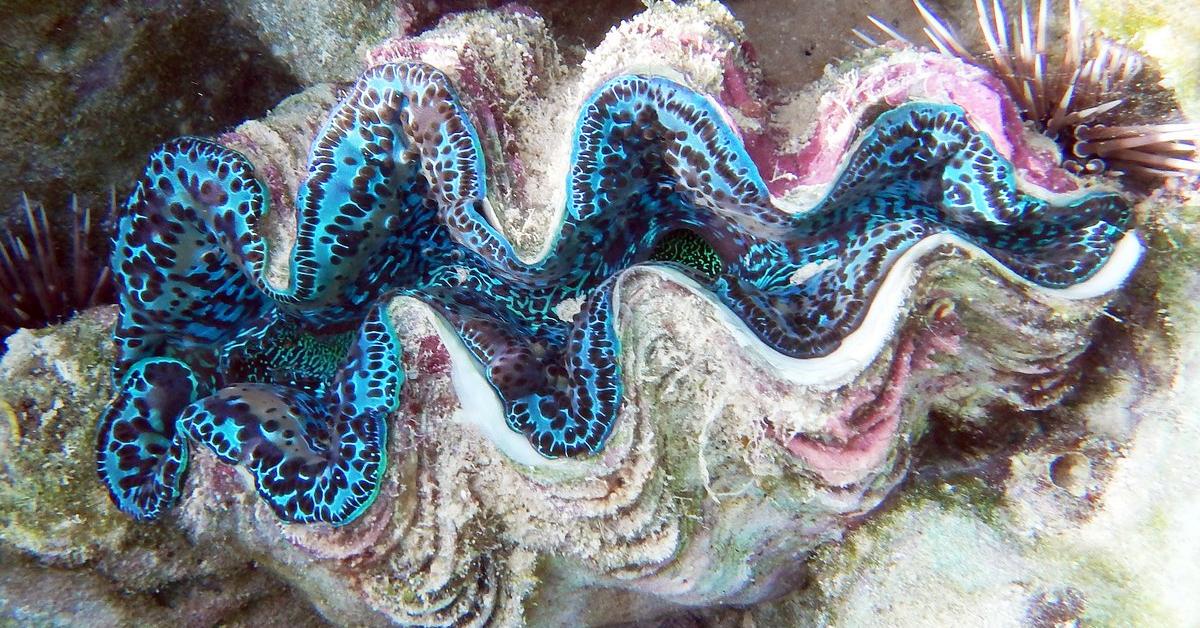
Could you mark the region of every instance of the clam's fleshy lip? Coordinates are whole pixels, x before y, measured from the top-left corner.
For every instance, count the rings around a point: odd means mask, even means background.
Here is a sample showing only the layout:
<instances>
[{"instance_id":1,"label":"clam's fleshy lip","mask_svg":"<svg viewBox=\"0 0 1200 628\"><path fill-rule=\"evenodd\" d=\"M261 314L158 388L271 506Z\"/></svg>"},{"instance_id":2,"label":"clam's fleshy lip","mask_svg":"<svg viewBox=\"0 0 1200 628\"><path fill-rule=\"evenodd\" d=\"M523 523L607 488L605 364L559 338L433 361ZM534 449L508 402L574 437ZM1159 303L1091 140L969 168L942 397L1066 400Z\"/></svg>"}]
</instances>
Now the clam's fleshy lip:
<instances>
[{"instance_id":1,"label":"clam's fleshy lip","mask_svg":"<svg viewBox=\"0 0 1200 628\"><path fill-rule=\"evenodd\" d=\"M824 357L802 359L792 358L767 346L707 289L685 275L669 267L652 265L637 267L631 271L657 273L684 287L713 304L713 312L747 353L761 359L778 378L796 385L822 390L829 390L848 383L874 362L895 332L904 303L918 277L918 264L927 254L945 245L952 245L969 255L987 262L1012 283L1026 286L1051 298L1081 300L1098 297L1119 287L1135 268L1144 249L1135 230L1130 230L1118 241L1109 259L1092 277L1074 286L1061 289L1045 288L1024 280L980 248L952 234L942 233L925 238L901 255L884 279L861 325L847 336L837 350ZM541 457L524 436L508 428L501 400L485 377L483 367L471 355L464 344L441 317L429 309L437 331L450 356L452 381L461 406L454 416L455 421L475 428L513 461L527 466L572 465L573 459L554 460ZM889 436L898 423L897 409L877 412L879 416L847 442L863 450L864 455L878 457L880 439ZM824 445L811 439L803 446L816 460L825 448L846 449ZM621 281L614 290L613 307L619 313Z\"/></svg>"},{"instance_id":2,"label":"clam's fleshy lip","mask_svg":"<svg viewBox=\"0 0 1200 628\"><path fill-rule=\"evenodd\" d=\"M471 354L463 342L441 315L422 303L450 357L450 376L460 405L451 419L460 424L472 426L514 462L530 466L541 466L556 462L540 455L525 436L508 427L501 399L486 378L483 367Z\"/></svg>"},{"instance_id":3,"label":"clam's fleshy lip","mask_svg":"<svg viewBox=\"0 0 1200 628\"><path fill-rule=\"evenodd\" d=\"M1082 300L1099 296L1118 288L1135 267L1143 249L1135 231L1131 230L1123 236L1106 262L1092 277L1074 286L1062 289L1054 289L1038 286L1020 277L980 248L953 234L941 233L925 238L903 253L884 278L860 326L845 337L838 349L826 356L803 359L792 358L767 346L735 315L703 287L680 273L663 268L656 269L715 305L714 309L722 323L729 329L740 346L764 360L777 377L794 384L822 389L831 389L846 384L873 362L895 331L897 319L916 279L919 261L932 251L944 245L952 245L971 256L986 260L1007 279L1015 284L1024 285L1047 296L1071 300Z\"/></svg>"}]
</instances>

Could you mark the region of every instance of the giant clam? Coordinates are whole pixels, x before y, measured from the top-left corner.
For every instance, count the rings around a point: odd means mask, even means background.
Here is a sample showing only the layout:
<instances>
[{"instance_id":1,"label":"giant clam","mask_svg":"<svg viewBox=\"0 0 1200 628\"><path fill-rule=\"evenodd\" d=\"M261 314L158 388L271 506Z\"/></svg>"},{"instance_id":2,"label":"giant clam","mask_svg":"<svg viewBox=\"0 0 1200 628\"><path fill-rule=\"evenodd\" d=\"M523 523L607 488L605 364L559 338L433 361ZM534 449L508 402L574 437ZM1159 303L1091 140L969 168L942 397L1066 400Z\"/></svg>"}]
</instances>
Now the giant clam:
<instances>
[{"instance_id":1,"label":"giant clam","mask_svg":"<svg viewBox=\"0 0 1200 628\"><path fill-rule=\"evenodd\" d=\"M102 419L97 452L100 472L118 506L140 518L160 518L178 499L182 523L200 537L227 532L338 620L451 625L495 621L633 621L683 607L752 603L796 586L807 552L877 506L902 481L932 408L985 421L996 406L1022 411L1046 407L1072 390L1075 361L1090 344L1097 316L1137 263L1141 248L1121 193L1077 180L1029 140L1002 85L983 71L935 54L893 50L822 86L807 110L766 107L738 25L720 5L703 3L656 6L615 30L578 70L565 67L540 19L519 12L467 13L419 37L391 41L370 54L370 70L340 97L318 89L218 139L178 139L156 152L123 215L114 259L122 297L116 398ZM628 604L590 604L614 594Z\"/></svg>"}]
</instances>

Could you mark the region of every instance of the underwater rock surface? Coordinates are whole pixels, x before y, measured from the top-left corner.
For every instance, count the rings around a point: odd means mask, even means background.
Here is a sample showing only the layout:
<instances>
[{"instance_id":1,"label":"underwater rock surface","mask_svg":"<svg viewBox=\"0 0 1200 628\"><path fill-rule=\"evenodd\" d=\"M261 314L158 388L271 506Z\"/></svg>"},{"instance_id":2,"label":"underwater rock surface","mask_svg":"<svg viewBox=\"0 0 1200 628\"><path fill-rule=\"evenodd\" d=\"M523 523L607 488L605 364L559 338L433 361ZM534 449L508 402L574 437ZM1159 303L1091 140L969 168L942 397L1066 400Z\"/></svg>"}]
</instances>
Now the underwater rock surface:
<instances>
[{"instance_id":1,"label":"underwater rock surface","mask_svg":"<svg viewBox=\"0 0 1200 628\"><path fill-rule=\"evenodd\" d=\"M1075 300L1040 289L961 247L939 247L915 256L876 332L883 344L827 382L803 383L758 348L709 295L675 273L639 268L620 278L617 328L624 402L604 447L596 455L547 461L496 417L481 417L471 392L486 386L428 306L409 296L391 301L384 311L403 350L404 388L389 427L386 471L373 504L345 526L282 524L243 468L225 465L204 447L194 447L178 507L152 527L121 516L91 476L92 421L109 398L107 337L113 310L101 309L39 336L21 331L4 361L3 401L12 409L2 451L4 496L33 509L4 523L5 544L67 570L86 566L101 575L93 590L106 600L114 590L153 591L173 582L180 600L202 600L188 588L222 581L208 616L224 620L306 601L335 623L598 625L691 613L715 622L852 623L882 598L894 608L926 609L938 602L884 586L900 574L924 583L927 571L887 572L888 556L953 556L968 572L985 549L1008 557L1003 573L1031 583L995 604L995 618L1186 617L1187 606L1146 609L1143 599L1097 585L1094 576L1056 580L1053 569L1073 547L1066 522L1107 520L1113 492L1146 472L1112 454L1124 442L1141 461L1145 442L1175 452L1189 440L1162 437L1171 430L1194 435L1167 395L1196 320L1187 304L1196 291L1193 270L1198 246L1186 223L1147 219L1179 200L1161 197L1139 209L1151 252L1126 293L1104 289ZM765 110L737 23L718 4L660 5L614 30L578 69L563 65L540 18L520 12L463 14L425 35L391 41L370 54L371 65L402 60L430 62L448 74L483 140L495 224L527 258L539 252L557 224L569 132L580 102L608 77L631 71L662 73L713 98L736 126L773 193L802 213L828 188L870 111L924 98L955 101L1019 169L1022 188L1074 192L1079 182L1055 170L1052 157L1029 145L998 88L973 68L932 55L890 51L830 80L801 105ZM338 94L319 86L217 139L247 156L266 185L273 208L262 229L274 251L287 251L296 231L292 202L305 177L308 148ZM1004 545L1032 530L1058 532L1063 544ZM884 517L867 518L916 468L920 472ZM120 617L170 621L150 603L119 608ZM978 608L948 599L937 616L969 618ZM278 254L266 281L285 288L288 270ZM1163 489L1171 496L1196 493L1186 476ZM957 469L984 469L980 487L954 475ZM9 613L31 612L11 586ZM865 575L877 583L867 593L854 588ZM1154 257L1169 240L1177 249L1168 257ZM265 571L291 588L264 585ZM43 458L61 471L39 475ZM845 543L830 543L864 520ZM76 399L56 413L54 399ZM1107 372L1101 384L1078 379ZM1161 537L1179 538L1175 523Z\"/></svg>"},{"instance_id":2,"label":"underwater rock surface","mask_svg":"<svg viewBox=\"0 0 1200 628\"><path fill-rule=\"evenodd\" d=\"M78 195L81 205L99 209L107 203L110 187L124 190L149 150L166 136L194 133L211 133L267 110L276 100L301 88L295 74L274 58L248 22L228 3L185 0L146 3L74 2L12 0L0 8L0 35L6 43L0 54L4 94L0 101L0 176L13 183L0 192L0 226L20 215L23 193L53 209L66 209L71 195ZM51 223L69 223L69 211L51 211Z\"/></svg>"}]
</instances>

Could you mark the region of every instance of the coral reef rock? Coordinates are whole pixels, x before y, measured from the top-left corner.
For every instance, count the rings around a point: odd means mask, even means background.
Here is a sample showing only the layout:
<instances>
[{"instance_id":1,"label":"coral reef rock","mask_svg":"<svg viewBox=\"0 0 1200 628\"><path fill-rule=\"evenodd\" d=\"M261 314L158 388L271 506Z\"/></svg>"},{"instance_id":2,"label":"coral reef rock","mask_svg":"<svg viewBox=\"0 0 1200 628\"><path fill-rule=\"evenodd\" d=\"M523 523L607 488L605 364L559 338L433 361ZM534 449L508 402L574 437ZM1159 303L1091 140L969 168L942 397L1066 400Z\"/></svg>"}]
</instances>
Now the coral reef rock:
<instances>
[{"instance_id":1,"label":"coral reef rock","mask_svg":"<svg viewBox=\"0 0 1200 628\"><path fill-rule=\"evenodd\" d=\"M1141 234L1128 233L1096 274L1073 288L1049 289L1031 284L978 250L944 240L913 252L892 268L850 350L800 366L756 341L740 321L683 274L659 267L637 267L618 277L617 322L624 398L614 428L597 454L545 459L502 421L478 416L491 390L432 309L413 297L395 298L382 310L403 348L404 388L388 428L387 466L373 503L347 526L285 523L256 491L253 474L195 446L178 506L150 525L118 513L94 475L95 420L111 397L113 308L97 308L51 330L15 333L0 366L0 613L32 621L251 622L369 625L605 625L680 617L733 625L860 625L890 612L889 623L1179 622L1200 613L1174 578L1197 579L1188 539L1199 487L1185 470L1198 425L1184 410L1199 391L1185 376L1197 353L1196 211L1166 215L1162 207L1197 202L1178 189L1153 196L1134 211ZM953 102L1016 168L1022 191L1059 200L1093 192L1092 184L1060 169L1053 147L1027 133L1001 83L978 69L933 53L885 48L866 52L799 94L773 95L763 85L737 20L719 3L658 3L615 28L579 65L567 64L541 18L519 7L451 16L424 34L394 38L366 53L367 66L417 60L445 72L477 130L487 159L491 221L527 259L544 249L559 224L572 132L580 104L613 75L662 74L708 97L736 130L777 204L802 214L829 190L864 129L882 112L916 101ZM345 87L318 84L216 139L252 161L272 204L261 230L273 251L289 251L296 237L296 195L306 179L310 146ZM287 256L275 255L264 272L275 287L288 283ZM68 592L38 605L49 588ZM566 319L580 304L561 304Z\"/></svg>"},{"instance_id":2,"label":"coral reef rock","mask_svg":"<svg viewBox=\"0 0 1200 628\"><path fill-rule=\"evenodd\" d=\"M280 98L300 88L288 67L274 59L249 24L221 3L189 1L150 3L73 2L13 0L0 9L0 35L6 43L0 55L0 80L4 80L4 97L0 99L0 176L13 183L0 196L0 219L20 210L22 192L54 209L66 208L69 196L76 192L84 205L102 207L112 186L124 190L149 149L169 135L214 133L249 116L259 115ZM50 221L67 223L70 212L51 212Z\"/></svg>"}]
</instances>

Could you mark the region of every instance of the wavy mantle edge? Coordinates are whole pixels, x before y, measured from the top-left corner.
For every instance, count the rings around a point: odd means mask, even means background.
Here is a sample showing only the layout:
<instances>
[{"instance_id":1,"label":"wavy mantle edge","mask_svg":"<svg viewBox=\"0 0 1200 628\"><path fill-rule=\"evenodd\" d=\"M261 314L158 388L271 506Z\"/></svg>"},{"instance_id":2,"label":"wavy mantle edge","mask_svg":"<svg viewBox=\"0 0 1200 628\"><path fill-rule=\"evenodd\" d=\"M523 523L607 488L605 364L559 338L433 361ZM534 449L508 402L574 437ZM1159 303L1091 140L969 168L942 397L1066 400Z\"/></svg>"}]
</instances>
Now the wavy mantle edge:
<instances>
[{"instance_id":1,"label":"wavy mantle edge","mask_svg":"<svg viewBox=\"0 0 1200 628\"><path fill-rule=\"evenodd\" d=\"M869 365L886 345L894 332L906 295L910 292L917 275L917 263L925 254L943 245L954 246L973 258L983 251L954 236L941 234L923 239L904 253L901 260L885 274L884 285L871 299L865 319L843 340L832 354L817 358L795 359L786 357L765 346L750 334L747 327L722 306L717 309L717 319L733 332L739 344L767 362L787 382L826 390L844 384ZM463 405L476 423L488 421L496 415L500 403L497 395L482 376L481 366L466 354L464 344L451 336L444 325L439 325L439 333L445 346L462 358L455 371L463 375L454 381L460 395L467 400ZM1108 292L1107 281L1114 287L1120 283L1137 262L1141 247L1136 235L1128 232L1116 249L1126 251L1117 265L1110 259L1095 276L1071 288L1044 291L1068 299L1082 299ZM711 94L697 90L739 139L744 137L738 125ZM710 302L716 300L697 284L676 277L676 282ZM503 452L520 461L542 463L551 461L530 458L518 450L502 447ZM559 227L546 242L546 248L552 248L565 218L565 209L559 209L557 222ZM1005 274L1016 275L984 253L982 256ZM474 384L469 383L469 366L473 366L479 381ZM486 194L488 176L483 168L481 190ZM857 148L844 150L841 154L852 154ZM508 239L502 228L497 228L504 238ZM831 183L840 179L841 170ZM502 419L494 423L508 425ZM556 185L559 194L565 189ZM495 212L488 211L489 219Z\"/></svg>"},{"instance_id":2,"label":"wavy mantle edge","mask_svg":"<svg viewBox=\"0 0 1200 628\"><path fill-rule=\"evenodd\" d=\"M1011 287L1028 289L1051 300L1078 301L1102 297L1120 287L1136 267L1144 251L1136 230L1130 230L1117 243L1110 257L1090 278L1076 285L1060 289L1046 288L1023 279L980 248L953 234L941 233L925 238L905 252L885 276L860 326L844 338L838 349L826 356L804 359L787 356L766 345L738 318L705 288L684 274L665 266L647 265L623 271L614 293L614 311L618 312L617 326L621 327L620 302L621 287L631 272L655 272L705 300L722 326L740 346L771 368L772 372L791 384L823 390L833 389L851 381L875 361L897 329L909 295L919 279L919 262L938 248L948 245L998 272ZM440 339L450 355L452 381L461 406L455 417L460 423L473 426L513 462L533 467L572 464L570 458L550 459L539 454L524 435L510 429L504 419L502 402L485 377L482 366L472 357L462 341L430 306L420 303L434 322Z\"/></svg>"}]
</instances>

